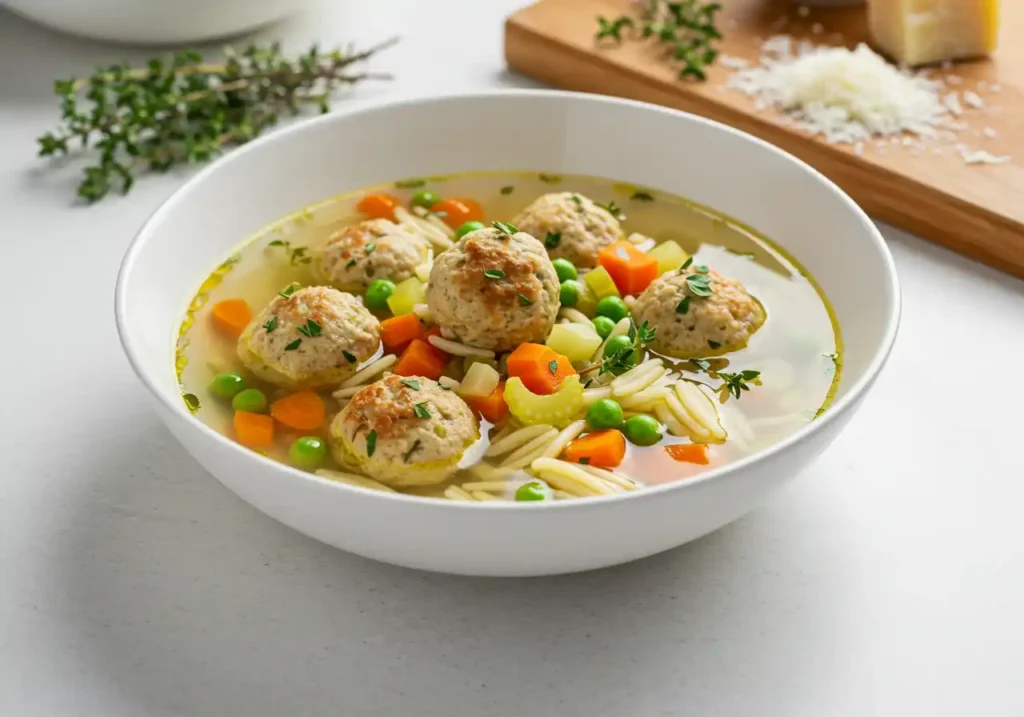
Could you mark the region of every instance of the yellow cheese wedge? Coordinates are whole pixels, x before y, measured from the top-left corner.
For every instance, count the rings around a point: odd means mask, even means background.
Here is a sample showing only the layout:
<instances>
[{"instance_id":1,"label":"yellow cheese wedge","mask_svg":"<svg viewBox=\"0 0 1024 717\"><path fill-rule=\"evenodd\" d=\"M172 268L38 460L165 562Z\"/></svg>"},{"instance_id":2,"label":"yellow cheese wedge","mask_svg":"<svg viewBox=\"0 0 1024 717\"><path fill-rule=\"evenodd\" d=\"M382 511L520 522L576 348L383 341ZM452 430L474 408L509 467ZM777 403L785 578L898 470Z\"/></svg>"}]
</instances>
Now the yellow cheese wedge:
<instances>
[{"instance_id":1,"label":"yellow cheese wedge","mask_svg":"<svg viewBox=\"0 0 1024 717\"><path fill-rule=\"evenodd\" d=\"M868 6L870 31L876 47L899 63L914 66L951 60L973 58L990 54L996 47L999 22L999 0L869 0Z\"/></svg>"}]
</instances>

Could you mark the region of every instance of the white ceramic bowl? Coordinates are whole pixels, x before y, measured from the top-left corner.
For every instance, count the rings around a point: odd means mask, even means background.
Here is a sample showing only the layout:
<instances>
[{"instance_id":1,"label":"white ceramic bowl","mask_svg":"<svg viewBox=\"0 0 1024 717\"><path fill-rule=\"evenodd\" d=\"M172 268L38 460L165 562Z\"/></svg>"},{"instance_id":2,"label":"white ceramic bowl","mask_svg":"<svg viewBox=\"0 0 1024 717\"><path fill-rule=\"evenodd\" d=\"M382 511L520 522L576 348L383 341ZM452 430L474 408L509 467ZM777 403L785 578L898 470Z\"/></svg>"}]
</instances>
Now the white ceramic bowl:
<instances>
[{"instance_id":1,"label":"white ceramic bowl","mask_svg":"<svg viewBox=\"0 0 1024 717\"><path fill-rule=\"evenodd\" d=\"M689 542L740 517L793 477L838 435L867 393L890 351L898 326L899 294L893 261L882 238L866 215L831 182L792 156L743 133L696 116L631 101L552 91L508 91L399 102L349 113L327 115L278 132L231 153L192 179L150 218L128 250L117 281L116 310L119 334L132 366L153 395L159 415L188 451L227 487L266 514L318 540L380 561L448 573L501 576L554 574L609 566L643 557ZM768 450L694 479L618 496L542 505L509 503L471 504L374 492L327 481L263 458L207 427L188 413L181 400L172 364L175 331L199 282L244 238L293 209L346 190L403 177L477 170L517 170L596 175L676 193L719 210L766 233L789 249L819 281L834 304L846 342L845 369L837 401L819 420Z\"/></svg>"},{"instance_id":2,"label":"white ceramic bowl","mask_svg":"<svg viewBox=\"0 0 1024 717\"><path fill-rule=\"evenodd\" d=\"M95 39L128 43L163 44L204 41L236 35L251 31L292 14L309 4L310 0L0 0L0 4L29 19L60 31Z\"/></svg>"}]
</instances>

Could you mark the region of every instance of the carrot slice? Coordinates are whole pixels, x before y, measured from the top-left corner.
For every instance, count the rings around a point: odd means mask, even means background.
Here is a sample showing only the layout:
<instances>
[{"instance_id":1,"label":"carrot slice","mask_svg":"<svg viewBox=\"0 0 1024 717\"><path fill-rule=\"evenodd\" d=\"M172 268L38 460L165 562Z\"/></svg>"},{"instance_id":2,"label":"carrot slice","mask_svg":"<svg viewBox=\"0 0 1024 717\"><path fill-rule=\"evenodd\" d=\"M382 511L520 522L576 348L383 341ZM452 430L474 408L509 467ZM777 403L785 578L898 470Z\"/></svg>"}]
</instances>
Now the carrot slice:
<instances>
[{"instance_id":1,"label":"carrot slice","mask_svg":"<svg viewBox=\"0 0 1024 717\"><path fill-rule=\"evenodd\" d=\"M626 443L625 438L621 432L615 429L610 429L590 433L569 443L562 454L567 461L587 464L600 467L616 467L622 462L626 451Z\"/></svg>"},{"instance_id":2,"label":"carrot slice","mask_svg":"<svg viewBox=\"0 0 1024 717\"><path fill-rule=\"evenodd\" d=\"M252 313L247 303L241 299L228 299L216 303L212 308L212 316L213 322L217 329L230 338L238 338L252 319Z\"/></svg>"},{"instance_id":3,"label":"carrot slice","mask_svg":"<svg viewBox=\"0 0 1024 717\"><path fill-rule=\"evenodd\" d=\"M272 417L287 427L298 430L310 431L320 427L325 419L326 410L324 402L319 395L312 391L302 391L285 397L272 403L270 407L270 413Z\"/></svg>"},{"instance_id":4,"label":"carrot slice","mask_svg":"<svg viewBox=\"0 0 1024 717\"><path fill-rule=\"evenodd\" d=\"M437 350L426 342L420 339L414 339L402 353L398 361L393 368L393 373L402 376L421 376L435 380L439 378L447 365L447 361L438 355Z\"/></svg>"},{"instance_id":5,"label":"carrot slice","mask_svg":"<svg viewBox=\"0 0 1024 717\"><path fill-rule=\"evenodd\" d=\"M357 210L361 213L371 218L378 218L394 220L395 216L394 212L395 208L401 205L400 200L393 196L385 193L370 194L361 199L357 206Z\"/></svg>"},{"instance_id":6,"label":"carrot slice","mask_svg":"<svg viewBox=\"0 0 1024 717\"><path fill-rule=\"evenodd\" d=\"M238 411L234 413L233 425L237 440L241 444L252 449L260 449L272 447L274 438L274 421L270 416L242 411Z\"/></svg>"},{"instance_id":7,"label":"carrot slice","mask_svg":"<svg viewBox=\"0 0 1024 717\"><path fill-rule=\"evenodd\" d=\"M440 217L449 227L456 229L466 222L471 221L481 221L485 215L482 207L476 200L464 198L444 199L434 204L430 211L444 214Z\"/></svg>"},{"instance_id":8,"label":"carrot slice","mask_svg":"<svg viewBox=\"0 0 1024 717\"><path fill-rule=\"evenodd\" d=\"M708 446L704 444L678 444L665 446L666 451L671 457L677 461L705 465L710 463L708 452Z\"/></svg>"},{"instance_id":9,"label":"carrot slice","mask_svg":"<svg viewBox=\"0 0 1024 717\"><path fill-rule=\"evenodd\" d=\"M549 395L555 393L565 378L576 373L568 358L541 344L525 343L516 348L507 358L507 368L509 377L518 377L530 392L540 395Z\"/></svg>"},{"instance_id":10,"label":"carrot slice","mask_svg":"<svg viewBox=\"0 0 1024 717\"><path fill-rule=\"evenodd\" d=\"M426 340L427 333L421 321L415 314L410 313L390 318L381 322L381 339L387 351L400 354L414 339Z\"/></svg>"},{"instance_id":11,"label":"carrot slice","mask_svg":"<svg viewBox=\"0 0 1024 717\"><path fill-rule=\"evenodd\" d=\"M483 416L487 420L496 425L507 416L509 409L504 399L505 381L500 381L498 385L491 394L484 396L471 396L465 397L466 402Z\"/></svg>"},{"instance_id":12,"label":"carrot slice","mask_svg":"<svg viewBox=\"0 0 1024 717\"><path fill-rule=\"evenodd\" d=\"M638 295L658 276L658 262L656 258L640 251L628 241L618 241L600 250L598 260L612 278L622 295Z\"/></svg>"}]
</instances>

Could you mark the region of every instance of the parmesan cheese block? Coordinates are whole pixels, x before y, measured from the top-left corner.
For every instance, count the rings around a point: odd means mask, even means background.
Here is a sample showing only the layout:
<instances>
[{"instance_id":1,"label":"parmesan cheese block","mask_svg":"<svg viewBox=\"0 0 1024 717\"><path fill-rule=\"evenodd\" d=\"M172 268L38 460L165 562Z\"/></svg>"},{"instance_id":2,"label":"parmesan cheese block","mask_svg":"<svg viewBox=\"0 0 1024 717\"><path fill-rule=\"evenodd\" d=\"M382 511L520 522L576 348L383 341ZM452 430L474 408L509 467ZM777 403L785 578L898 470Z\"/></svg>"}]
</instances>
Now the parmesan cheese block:
<instances>
[{"instance_id":1,"label":"parmesan cheese block","mask_svg":"<svg viewBox=\"0 0 1024 717\"><path fill-rule=\"evenodd\" d=\"M999 0L869 0L869 26L873 40L877 47L901 64L914 66L987 55L996 48L999 20Z\"/></svg>"}]
</instances>

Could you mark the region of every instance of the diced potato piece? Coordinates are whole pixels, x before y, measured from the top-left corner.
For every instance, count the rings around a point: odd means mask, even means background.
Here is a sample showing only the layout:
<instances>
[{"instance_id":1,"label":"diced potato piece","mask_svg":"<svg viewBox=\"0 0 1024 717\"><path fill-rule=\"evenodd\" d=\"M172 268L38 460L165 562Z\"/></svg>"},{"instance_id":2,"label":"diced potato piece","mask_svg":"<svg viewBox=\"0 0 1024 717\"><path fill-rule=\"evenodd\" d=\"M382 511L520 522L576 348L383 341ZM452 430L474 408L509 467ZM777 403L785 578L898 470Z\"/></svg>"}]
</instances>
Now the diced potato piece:
<instances>
[{"instance_id":1,"label":"diced potato piece","mask_svg":"<svg viewBox=\"0 0 1024 717\"><path fill-rule=\"evenodd\" d=\"M575 281L580 289L580 297L574 307L589 317L593 317L596 313L596 307L598 299L596 295L589 285L582 278Z\"/></svg>"},{"instance_id":2,"label":"diced potato piece","mask_svg":"<svg viewBox=\"0 0 1024 717\"><path fill-rule=\"evenodd\" d=\"M399 283L392 294L386 301L392 313L396 316L412 313L415 304L426 304L426 295L424 283L414 276Z\"/></svg>"},{"instance_id":3,"label":"diced potato piece","mask_svg":"<svg viewBox=\"0 0 1024 717\"><path fill-rule=\"evenodd\" d=\"M668 240L658 245L647 253L658 260L658 272L659 276L667 272L679 269L685 262L689 255L674 241Z\"/></svg>"},{"instance_id":4,"label":"diced potato piece","mask_svg":"<svg viewBox=\"0 0 1024 717\"><path fill-rule=\"evenodd\" d=\"M579 323L571 323L569 324L555 324L545 344L557 353L564 355L572 362L588 361L603 341L592 326Z\"/></svg>"},{"instance_id":5,"label":"diced potato piece","mask_svg":"<svg viewBox=\"0 0 1024 717\"><path fill-rule=\"evenodd\" d=\"M599 266L583 276L584 281L594 293L597 301L608 296L621 296L612 278L608 272L603 266Z\"/></svg>"},{"instance_id":6,"label":"diced potato piece","mask_svg":"<svg viewBox=\"0 0 1024 717\"><path fill-rule=\"evenodd\" d=\"M470 367L462 381L458 392L460 396L480 397L490 395L497 387L500 380L500 374L491 366L482 362L475 362Z\"/></svg>"}]
</instances>

